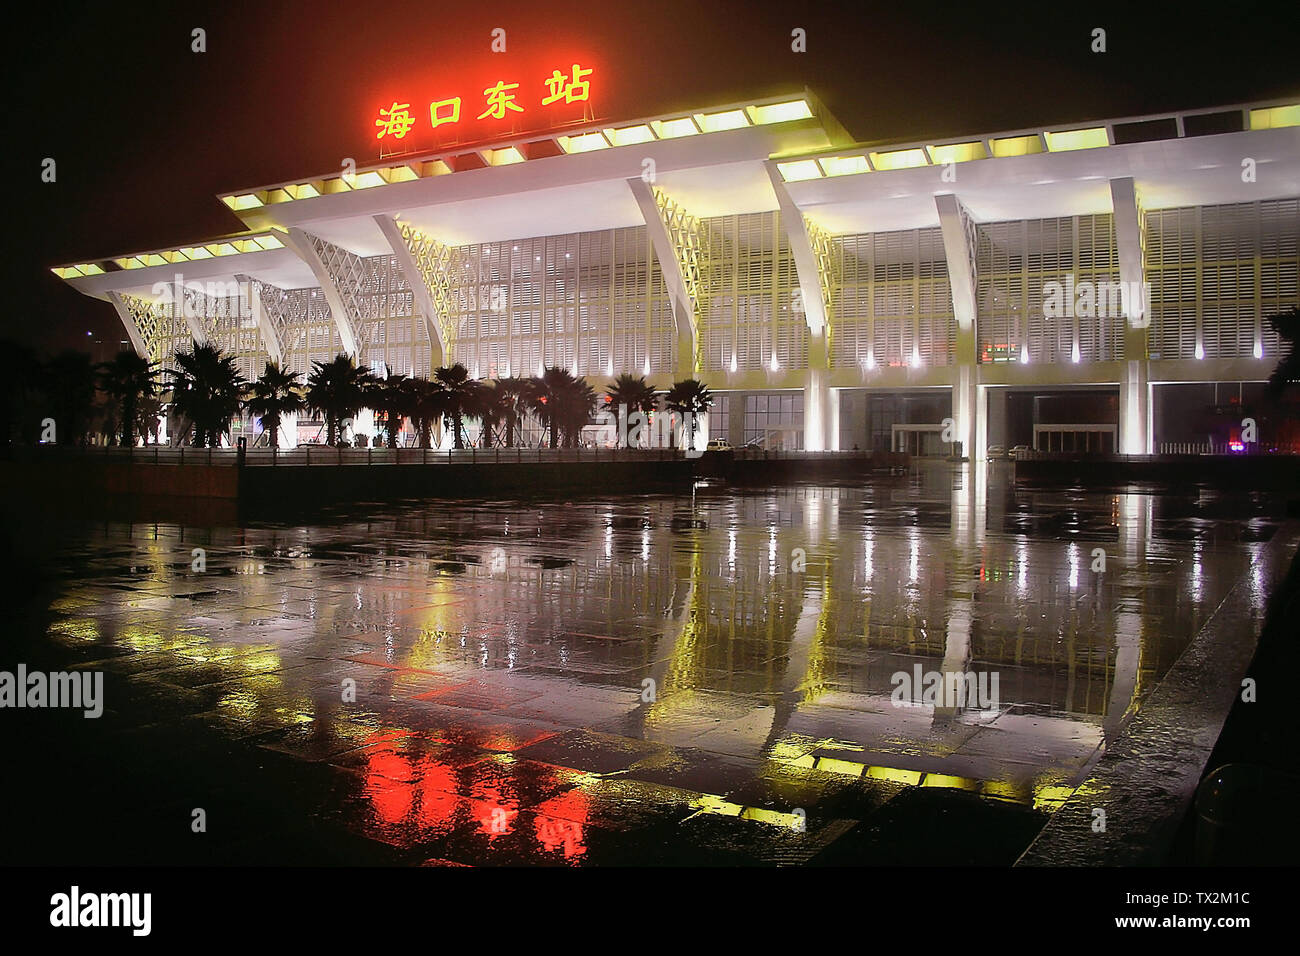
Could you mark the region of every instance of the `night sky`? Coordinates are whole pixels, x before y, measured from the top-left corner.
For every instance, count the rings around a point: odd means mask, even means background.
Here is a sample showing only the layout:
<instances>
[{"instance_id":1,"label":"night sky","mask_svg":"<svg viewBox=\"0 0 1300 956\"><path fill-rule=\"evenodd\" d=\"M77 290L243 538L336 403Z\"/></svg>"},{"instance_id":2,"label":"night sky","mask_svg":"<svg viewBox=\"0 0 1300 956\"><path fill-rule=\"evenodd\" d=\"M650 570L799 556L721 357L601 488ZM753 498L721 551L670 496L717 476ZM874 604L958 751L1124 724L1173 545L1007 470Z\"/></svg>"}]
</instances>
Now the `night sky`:
<instances>
[{"instance_id":1,"label":"night sky","mask_svg":"<svg viewBox=\"0 0 1300 956\"><path fill-rule=\"evenodd\" d=\"M1300 33L1294 25L1294 3L1258 4L1173 6L1148 14L1123 6L1046 3L1020 9L973 3L950 11L915 3L744 4L736 2L504 3L378 2L69 4L43 3L9 39L9 126L18 163L16 218L9 221L9 298L0 337L18 338L46 351L101 340L110 352L124 336L111 306L76 294L48 271L54 265L201 240L242 227L215 197L220 192L335 171L345 155L363 164L379 159L371 123L381 99L405 85L472 77L581 53L599 64L592 95L599 119L626 120L811 87L857 139L867 141L949 136L1300 95ZM506 29L508 53L490 53L490 31ZM1107 29L1107 53L1089 51L1093 27ZM192 28L207 30L207 53L190 52ZM807 53L791 53L791 29L807 30ZM45 156L58 161L56 184L39 179Z\"/></svg>"}]
</instances>

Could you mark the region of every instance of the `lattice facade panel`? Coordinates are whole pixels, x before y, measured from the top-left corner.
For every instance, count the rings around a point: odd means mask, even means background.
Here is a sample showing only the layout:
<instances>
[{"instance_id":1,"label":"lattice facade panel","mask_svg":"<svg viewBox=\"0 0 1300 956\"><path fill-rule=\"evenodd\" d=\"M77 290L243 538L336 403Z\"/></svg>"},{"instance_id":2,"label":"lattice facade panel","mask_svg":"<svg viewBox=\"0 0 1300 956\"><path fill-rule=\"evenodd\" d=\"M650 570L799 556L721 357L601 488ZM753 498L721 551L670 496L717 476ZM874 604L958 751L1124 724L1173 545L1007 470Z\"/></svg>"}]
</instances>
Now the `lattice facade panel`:
<instances>
[{"instance_id":1,"label":"lattice facade panel","mask_svg":"<svg viewBox=\"0 0 1300 956\"><path fill-rule=\"evenodd\" d=\"M1124 316L1120 307L1118 247L1111 213L1101 214L979 224L976 257L977 281L977 357L980 362L1018 361L1025 354L1031 362L1071 363L1076 337L1081 363L1123 359ZM1053 283L1059 285L1060 294L1055 301L1051 299ZM1085 288L1089 291L1083 299L1077 293ZM1045 309L1045 301L1061 307Z\"/></svg>"},{"instance_id":2,"label":"lattice facade panel","mask_svg":"<svg viewBox=\"0 0 1300 956\"><path fill-rule=\"evenodd\" d=\"M915 358L927 366L947 366L953 362L956 330L946 259L939 227L891 232L839 236L834 239L840 279L834 296L832 362L835 367L866 367L870 359L878 366L910 365Z\"/></svg>"},{"instance_id":3,"label":"lattice facade panel","mask_svg":"<svg viewBox=\"0 0 1300 956\"><path fill-rule=\"evenodd\" d=\"M1146 270L1152 289L1152 320L1148 346L1151 359L1195 358L1198 340L1205 358L1245 358L1253 355L1258 340L1263 357L1278 357L1283 346L1267 322L1269 316L1300 305L1300 289L1297 284L1300 200L1285 199L1249 203L1153 210L1146 213Z\"/></svg>"},{"instance_id":4,"label":"lattice facade panel","mask_svg":"<svg viewBox=\"0 0 1300 956\"><path fill-rule=\"evenodd\" d=\"M701 366L707 371L725 371L731 369L733 357L737 371L768 370L774 353L780 369L807 368L809 335L806 316L802 310L796 264L777 211L703 219L705 243L701 250L708 264L700 295Z\"/></svg>"},{"instance_id":5,"label":"lattice facade panel","mask_svg":"<svg viewBox=\"0 0 1300 956\"><path fill-rule=\"evenodd\" d=\"M455 317L455 355L476 377L535 376L542 365L562 367L596 381L612 373L657 373L671 368L676 331L670 301L644 226L541 237L458 247L449 279Z\"/></svg>"}]
</instances>

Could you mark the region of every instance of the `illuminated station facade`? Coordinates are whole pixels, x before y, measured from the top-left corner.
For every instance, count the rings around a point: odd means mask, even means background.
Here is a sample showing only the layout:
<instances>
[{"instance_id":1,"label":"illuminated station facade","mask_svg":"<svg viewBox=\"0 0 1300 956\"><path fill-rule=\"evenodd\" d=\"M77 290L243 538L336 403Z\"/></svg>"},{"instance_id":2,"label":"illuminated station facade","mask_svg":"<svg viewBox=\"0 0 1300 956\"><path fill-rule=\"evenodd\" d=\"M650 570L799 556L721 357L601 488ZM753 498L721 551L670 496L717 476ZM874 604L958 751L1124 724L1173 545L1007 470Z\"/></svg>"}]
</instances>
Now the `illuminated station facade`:
<instances>
[{"instance_id":1,"label":"illuminated station facade","mask_svg":"<svg viewBox=\"0 0 1300 956\"><path fill-rule=\"evenodd\" d=\"M893 448L948 455L941 431L969 457L1013 445L1141 454L1207 438L1196 409L1250 407L1284 347L1266 319L1299 304L1300 103L1274 102L907 143L855 143L811 92L628 122L583 123L479 146L391 154L381 163L220 196L246 230L207 242L55 268L77 290L113 303L136 352L166 367L195 341L218 344L254 379L268 359L301 373L343 351L368 368L422 376L457 361L478 378L535 375L553 365L586 377L597 391L621 372L642 375L662 391L679 379L698 378L716 394L706 427L711 437L812 451ZM382 149L420 119L436 124L451 119L449 102L381 108L375 120Z\"/></svg>"}]
</instances>

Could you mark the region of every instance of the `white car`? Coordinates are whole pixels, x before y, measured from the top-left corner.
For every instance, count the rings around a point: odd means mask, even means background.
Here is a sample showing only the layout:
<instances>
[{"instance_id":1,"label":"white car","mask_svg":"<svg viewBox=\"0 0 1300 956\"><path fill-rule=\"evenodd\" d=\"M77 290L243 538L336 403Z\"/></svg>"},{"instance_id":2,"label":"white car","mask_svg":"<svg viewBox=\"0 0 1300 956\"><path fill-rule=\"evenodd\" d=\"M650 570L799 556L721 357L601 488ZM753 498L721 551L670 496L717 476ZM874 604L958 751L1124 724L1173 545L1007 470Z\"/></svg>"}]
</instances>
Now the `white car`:
<instances>
[{"instance_id":1,"label":"white car","mask_svg":"<svg viewBox=\"0 0 1300 956\"><path fill-rule=\"evenodd\" d=\"M733 446L726 439L716 438L709 440L706 446L706 451L729 451L733 450Z\"/></svg>"}]
</instances>

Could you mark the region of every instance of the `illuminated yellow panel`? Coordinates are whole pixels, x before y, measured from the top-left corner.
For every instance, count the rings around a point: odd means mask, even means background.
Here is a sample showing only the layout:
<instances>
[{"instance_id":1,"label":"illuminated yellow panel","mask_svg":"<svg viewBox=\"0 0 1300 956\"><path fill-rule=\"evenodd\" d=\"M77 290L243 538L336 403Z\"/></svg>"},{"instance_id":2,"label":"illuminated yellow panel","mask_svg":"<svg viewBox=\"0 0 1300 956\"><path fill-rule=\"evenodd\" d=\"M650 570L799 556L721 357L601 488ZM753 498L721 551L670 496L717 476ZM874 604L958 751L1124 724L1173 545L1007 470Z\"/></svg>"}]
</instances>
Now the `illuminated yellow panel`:
<instances>
[{"instance_id":1,"label":"illuminated yellow panel","mask_svg":"<svg viewBox=\"0 0 1300 956\"><path fill-rule=\"evenodd\" d=\"M1027 803L1031 801L1031 795L1026 787L1005 781L984 781L981 787L981 793L985 796L1020 803Z\"/></svg>"},{"instance_id":2,"label":"illuminated yellow panel","mask_svg":"<svg viewBox=\"0 0 1300 956\"><path fill-rule=\"evenodd\" d=\"M1060 132L1045 132L1044 136L1049 150L1055 152L1102 147L1110 145L1105 128L1098 127Z\"/></svg>"},{"instance_id":3,"label":"illuminated yellow panel","mask_svg":"<svg viewBox=\"0 0 1300 956\"><path fill-rule=\"evenodd\" d=\"M956 163L987 158L987 153L982 142L975 142L930 146L928 150L932 161L937 164Z\"/></svg>"},{"instance_id":4,"label":"illuminated yellow panel","mask_svg":"<svg viewBox=\"0 0 1300 956\"><path fill-rule=\"evenodd\" d=\"M1300 126L1300 104L1257 109L1250 110L1250 130L1256 130Z\"/></svg>"},{"instance_id":5,"label":"illuminated yellow panel","mask_svg":"<svg viewBox=\"0 0 1300 956\"><path fill-rule=\"evenodd\" d=\"M81 274L78 268L74 266L68 267L55 267L50 270L58 277L64 279L68 279L80 276Z\"/></svg>"},{"instance_id":6,"label":"illuminated yellow panel","mask_svg":"<svg viewBox=\"0 0 1300 956\"><path fill-rule=\"evenodd\" d=\"M941 788L958 789L970 791L976 791L980 788L977 781L962 777L941 774L927 773L920 786L928 788Z\"/></svg>"},{"instance_id":7,"label":"illuminated yellow panel","mask_svg":"<svg viewBox=\"0 0 1300 956\"><path fill-rule=\"evenodd\" d=\"M182 250L170 250L165 251L160 254L164 261L168 263L172 263L188 261Z\"/></svg>"},{"instance_id":8,"label":"illuminated yellow panel","mask_svg":"<svg viewBox=\"0 0 1300 956\"><path fill-rule=\"evenodd\" d=\"M853 156L851 157L827 157L818 161L825 175L829 177L871 172L866 156Z\"/></svg>"},{"instance_id":9,"label":"illuminated yellow panel","mask_svg":"<svg viewBox=\"0 0 1300 956\"><path fill-rule=\"evenodd\" d=\"M256 236L256 243L263 249L270 249L283 248L283 243L276 237L272 235Z\"/></svg>"},{"instance_id":10,"label":"illuminated yellow panel","mask_svg":"<svg viewBox=\"0 0 1300 956\"><path fill-rule=\"evenodd\" d=\"M185 255L187 259L192 260L207 259L212 257L212 253L203 247L186 247L179 251Z\"/></svg>"},{"instance_id":11,"label":"illuminated yellow panel","mask_svg":"<svg viewBox=\"0 0 1300 956\"><path fill-rule=\"evenodd\" d=\"M606 129L604 133L606 138L612 145L617 146L633 145L651 141L655 138L652 129L647 125L637 125L619 129Z\"/></svg>"},{"instance_id":12,"label":"illuminated yellow panel","mask_svg":"<svg viewBox=\"0 0 1300 956\"><path fill-rule=\"evenodd\" d=\"M362 189L385 185L385 181L378 171L370 170L371 171L362 172L355 175L352 185L354 189Z\"/></svg>"},{"instance_id":13,"label":"illuminated yellow panel","mask_svg":"<svg viewBox=\"0 0 1300 956\"><path fill-rule=\"evenodd\" d=\"M387 182L392 183L411 181L418 179L420 175L408 165L399 165L380 172Z\"/></svg>"},{"instance_id":14,"label":"illuminated yellow panel","mask_svg":"<svg viewBox=\"0 0 1300 956\"><path fill-rule=\"evenodd\" d=\"M868 767L866 773L868 778L885 780L914 786L920 783L922 774L916 771L882 767Z\"/></svg>"},{"instance_id":15,"label":"illuminated yellow panel","mask_svg":"<svg viewBox=\"0 0 1300 956\"><path fill-rule=\"evenodd\" d=\"M121 269L134 269L143 267L143 263L138 259L134 257L118 258L113 260Z\"/></svg>"},{"instance_id":16,"label":"illuminated yellow panel","mask_svg":"<svg viewBox=\"0 0 1300 956\"><path fill-rule=\"evenodd\" d=\"M662 139L667 139L697 134L699 132L692 117L684 117L676 119L657 121L653 121L651 125L658 137Z\"/></svg>"},{"instance_id":17,"label":"illuminated yellow panel","mask_svg":"<svg viewBox=\"0 0 1300 956\"><path fill-rule=\"evenodd\" d=\"M286 187L286 190L293 199L301 199L314 198L320 195L320 194L312 183L303 183Z\"/></svg>"},{"instance_id":18,"label":"illuminated yellow panel","mask_svg":"<svg viewBox=\"0 0 1300 956\"><path fill-rule=\"evenodd\" d=\"M488 165L493 166L508 165L523 162L525 157L514 147L507 147L499 149L489 149L483 151L483 156Z\"/></svg>"},{"instance_id":19,"label":"illuminated yellow panel","mask_svg":"<svg viewBox=\"0 0 1300 956\"><path fill-rule=\"evenodd\" d=\"M1064 804L1074 793L1074 788L1062 786L1054 786L1048 785L1035 788L1033 809L1049 809L1054 811Z\"/></svg>"},{"instance_id":20,"label":"illuminated yellow panel","mask_svg":"<svg viewBox=\"0 0 1300 956\"><path fill-rule=\"evenodd\" d=\"M209 244L206 248L215 256L222 256L234 254L237 250L228 242L220 243Z\"/></svg>"},{"instance_id":21,"label":"illuminated yellow panel","mask_svg":"<svg viewBox=\"0 0 1300 956\"><path fill-rule=\"evenodd\" d=\"M245 253L260 250L260 246L252 239L242 239L238 240L232 240L232 244L238 252Z\"/></svg>"},{"instance_id":22,"label":"illuminated yellow panel","mask_svg":"<svg viewBox=\"0 0 1300 956\"><path fill-rule=\"evenodd\" d=\"M822 757L817 760L816 769L818 770L856 777L861 777L865 768L863 764L856 762L842 760L835 758Z\"/></svg>"},{"instance_id":23,"label":"illuminated yellow panel","mask_svg":"<svg viewBox=\"0 0 1300 956\"><path fill-rule=\"evenodd\" d=\"M264 204L256 195L250 194L244 194L242 195L230 196L224 197L224 201L231 209L236 211L245 209L258 207Z\"/></svg>"},{"instance_id":24,"label":"illuminated yellow panel","mask_svg":"<svg viewBox=\"0 0 1300 956\"><path fill-rule=\"evenodd\" d=\"M744 111L739 109L710 114L695 114L696 123L703 132L715 132L747 127L749 122Z\"/></svg>"},{"instance_id":25,"label":"illuminated yellow panel","mask_svg":"<svg viewBox=\"0 0 1300 956\"><path fill-rule=\"evenodd\" d=\"M992 153L995 158L1001 158L1036 154L1042 152L1042 144L1038 135L1029 135L999 138L991 140Z\"/></svg>"},{"instance_id":26,"label":"illuminated yellow panel","mask_svg":"<svg viewBox=\"0 0 1300 956\"><path fill-rule=\"evenodd\" d=\"M790 813L754 807L746 807L740 815L741 819L755 821L792 829L801 829L805 823L805 815Z\"/></svg>"},{"instance_id":27,"label":"illuminated yellow panel","mask_svg":"<svg viewBox=\"0 0 1300 956\"><path fill-rule=\"evenodd\" d=\"M90 276L103 274L104 270L96 263L81 264L77 267L83 275Z\"/></svg>"},{"instance_id":28,"label":"illuminated yellow panel","mask_svg":"<svg viewBox=\"0 0 1300 956\"><path fill-rule=\"evenodd\" d=\"M154 266L167 264L167 260L161 255L157 253L149 253L138 257L146 266Z\"/></svg>"},{"instance_id":29,"label":"illuminated yellow panel","mask_svg":"<svg viewBox=\"0 0 1300 956\"><path fill-rule=\"evenodd\" d=\"M347 180L342 177L334 177L320 181L319 188L320 193L328 195L351 191L352 186Z\"/></svg>"},{"instance_id":30,"label":"illuminated yellow panel","mask_svg":"<svg viewBox=\"0 0 1300 956\"><path fill-rule=\"evenodd\" d=\"M870 154L872 166L877 170L891 170L918 167L928 165L928 160L923 149L913 148L886 152L874 152Z\"/></svg>"},{"instance_id":31,"label":"illuminated yellow panel","mask_svg":"<svg viewBox=\"0 0 1300 956\"><path fill-rule=\"evenodd\" d=\"M703 794L691 803L692 808L705 813L739 817L743 810L743 806L729 802L718 796L709 794Z\"/></svg>"},{"instance_id":32,"label":"illuminated yellow panel","mask_svg":"<svg viewBox=\"0 0 1300 956\"><path fill-rule=\"evenodd\" d=\"M786 122L809 118L813 115L807 103L803 99L781 103L750 106L745 109L751 120L756 124L763 125Z\"/></svg>"},{"instance_id":33,"label":"illuminated yellow panel","mask_svg":"<svg viewBox=\"0 0 1300 956\"><path fill-rule=\"evenodd\" d=\"M778 168L784 181L792 182L821 178L821 169L815 160L803 160L783 163L778 163Z\"/></svg>"},{"instance_id":34,"label":"illuminated yellow panel","mask_svg":"<svg viewBox=\"0 0 1300 956\"><path fill-rule=\"evenodd\" d=\"M438 159L426 162L422 164L421 173L422 177L429 177L449 174L453 172L452 168L443 160Z\"/></svg>"},{"instance_id":35,"label":"illuminated yellow panel","mask_svg":"<svg viewBox=\"0 0 1300 956\"><path fill-rule=\"evenodd\" d=\"M600 132L593 132L574 136L562 136L557 138L558 143L566 154L578 154L608 148L609 144Z\"/></svg>"}]
</instances>

